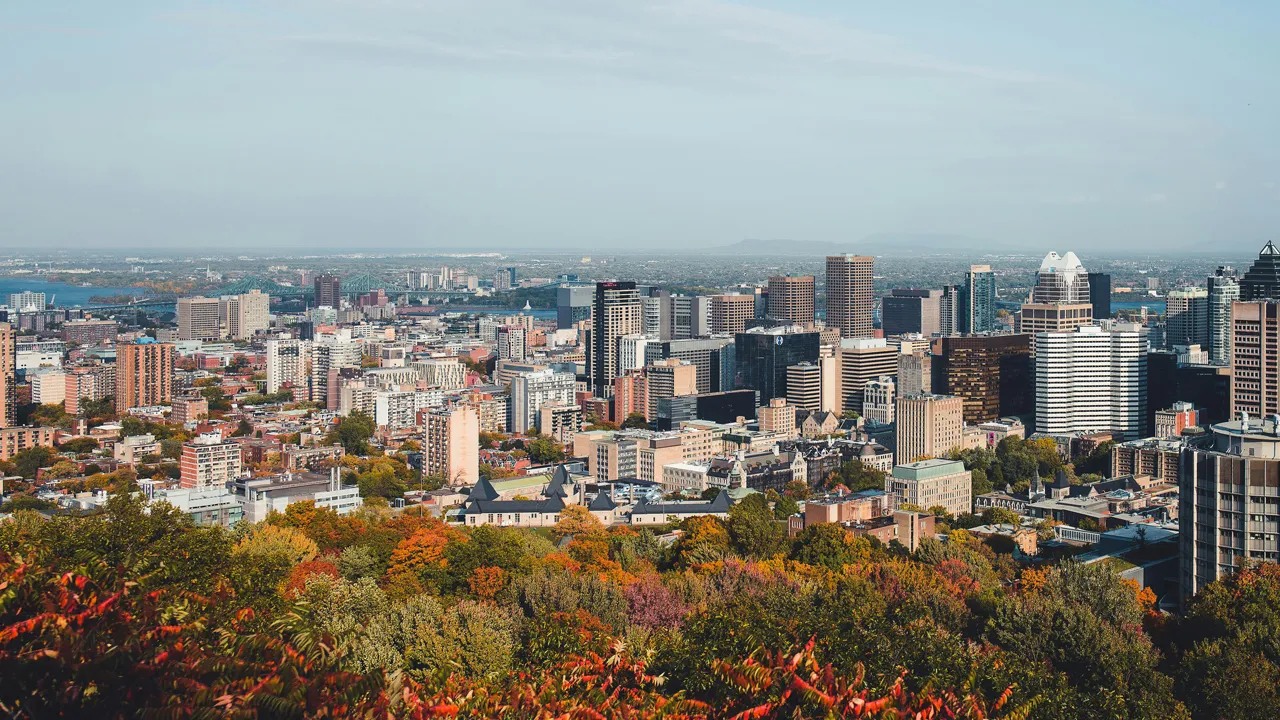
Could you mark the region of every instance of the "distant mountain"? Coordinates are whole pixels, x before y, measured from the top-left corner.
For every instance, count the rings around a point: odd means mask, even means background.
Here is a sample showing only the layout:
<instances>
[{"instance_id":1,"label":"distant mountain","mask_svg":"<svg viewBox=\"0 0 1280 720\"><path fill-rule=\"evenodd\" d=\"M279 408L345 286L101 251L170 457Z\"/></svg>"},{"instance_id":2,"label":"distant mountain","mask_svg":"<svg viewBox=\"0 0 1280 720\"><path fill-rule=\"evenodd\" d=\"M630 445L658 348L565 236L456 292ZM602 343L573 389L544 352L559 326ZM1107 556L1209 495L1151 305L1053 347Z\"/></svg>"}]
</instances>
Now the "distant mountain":
<instances>
[{"instance_id":1,"label":"distant mountain","mask_svg":"<svg viewBox=\"0 0 1280 720\"><path fill-rule=\"evenodd\" d=\"M710 247L700 252L718 255L793 256L820 256L850 253L881 255L914 254L921 252L972 252L1006 248L996 248L991 242L960 235L933 234L884 233L867 236L861 239L844 243L814 241L746 239L730 245Z\"/></svg>"}]
</instances>

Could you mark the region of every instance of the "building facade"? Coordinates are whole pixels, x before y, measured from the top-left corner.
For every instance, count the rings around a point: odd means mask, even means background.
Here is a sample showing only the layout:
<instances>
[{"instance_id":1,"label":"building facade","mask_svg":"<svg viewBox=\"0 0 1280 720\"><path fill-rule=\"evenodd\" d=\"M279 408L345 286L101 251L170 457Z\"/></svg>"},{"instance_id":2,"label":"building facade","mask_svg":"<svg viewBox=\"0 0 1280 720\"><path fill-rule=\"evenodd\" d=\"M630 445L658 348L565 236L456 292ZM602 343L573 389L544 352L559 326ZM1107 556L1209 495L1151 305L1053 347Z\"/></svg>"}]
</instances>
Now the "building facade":
<instances>
[{"instance_id":1,"label":"building facade","mask_svg":"<svg viewBox=\"0 0 1280 720\"><path fill-rule=\"evenodd\" d=\"M642 332L642 305L636 283L632 281L597 282L592 307L591 333L588 348L588 373L590 388L597 397L609 397L612 392L612 380L623 373L618 362L618 338Z\"/></svg>"},{"instance_id":2,"label":"building facade","mask_svg":"<svg viewBox=\"0 0 1280 720\"><path fill-rule=\"evenodd\" d=\"M1036 404L1036 431L1044 434L1061 435L1112 432L1117 439L1130 440L1143 437L1146 430L1147 352L1146 330L1141 325L1117 324L1109 331L1097 326L1083 326L1072 332L1046 332L1038 335L1039 350L1035 360Z\"/></svg>"},{"instance_id":3,"label":"building facade","mask_svg":"<svg viewBox=\"0 0 1280 720\"><path fill-rule=\"evenodd\" d=\"M898 396L896 403L895 424L895 457L899 464L944 456L954 449L962 447L963 439L963 402L961 398L943 395Z\"/></svg>"},{"instance_id":4,"label":"building facade","mask_svg":"<svg viewBox=\"0 0 1280 720\"><path fill-rule=\"evenodd\" d=\"M872 337L874 304L873 287L873 258L869 256L859 256L847 254L826 257L826 291L827 309L826 326L838 329L843 338L861 338Z\"/></svg>"},{"instance_id":5,"label":"building facade","mask_svg":"<svg viewBox=\"0 0 1280 720\"><path fill-rule=\"evenodd\" d=\"M900 507L906 504L914 505L924 510L940 505L953 515L958 515L971 512L973 507L972 494L972 476L961 461L934 459L896 465L887 483L889 492L894 496L895 506Z\"/></svg>"},{"instance_id":6,"label":"building facade","mask_svg":"<svg viewBox=\"0 0 1280 720\"><path fill-rule=\"evenodd\" d=\"M479 481L479 421L475 408L463 405L422 412L422 423L424 427L423 462L423 475L443 477L445 486L452 487L474 485Z\"/></svg>"},{"instance_id":7,"label":"building facade","mask_svg":"<svg viewBox=\"0 0 1280 720\"><path fill-rule=\"evenodd\" d=\"M1033 410L1032 370L1030 349L1031 337L1025 334L1008 335L975 335L943 337L934 344L938 351L935 360L939 365L939 392L964 398L964 421L971 424L993 421L1001 417L1027 414ZM913 388L911 393L904 389L903 394L918 394L922 391Z\"/></svg>"},{"instance_id":8,"label":"building facade","mask_svg":"<svg viewBox=\"0 0 1280 720\"><path fill-rule=\"evenodd\" d=\"M168 405L173 398L174 356L174 346L166 343L144 342L140 340L133 343L121 343L117 348L115 391L116 398L115 411L121 414L129 408Z\"/></svg>"},{"instance_id":9,"label":"building facade","mask_svg":"<svg viewBox=\"0 0 1280 720\"><path fill-rule=\"evenodd\" d=\"M996 282L994 273L989 265L971 265L966 275L958 314L959 318L958 327L953 323L950 330L944 329L945 335L953 332L976 333L996 331Z\"/></svg>"}]
</instances>

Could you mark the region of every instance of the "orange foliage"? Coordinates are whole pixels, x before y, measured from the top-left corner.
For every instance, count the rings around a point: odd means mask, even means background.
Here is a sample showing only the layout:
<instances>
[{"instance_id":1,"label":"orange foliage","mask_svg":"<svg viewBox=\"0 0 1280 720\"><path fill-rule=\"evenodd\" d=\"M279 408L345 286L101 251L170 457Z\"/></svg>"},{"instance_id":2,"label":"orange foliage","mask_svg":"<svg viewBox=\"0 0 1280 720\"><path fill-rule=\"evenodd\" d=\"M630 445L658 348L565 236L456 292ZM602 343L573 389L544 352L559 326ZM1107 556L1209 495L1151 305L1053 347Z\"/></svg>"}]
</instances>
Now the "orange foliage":
<instances>
[{"instance_id":1,"label":"orange foliage","mask_svg":"<svg viewBox=\"0 0 1280 720\"><path fill-rule=\"evenodd\" d=\"M503 589L505 582L505 574L501 567L479 567L474 570L468 581L471 592L482 599L492 599Z\"/></svg>"},{"instance_id":2,"label":"orange foliage","mask_svg":"<svg viewBox=\"0 0 1280 720\"><path fill-rule=\"evenodd\" d=\"M1033 568L1028 568L1022 571L1020 580L1023 592L1032 593L1037 593L1044 589L1047 585L1048 579L1046 571L1040 571Z\"/></svg>"},{"instance_id":3,"label":"orange foliage","mask_svg":"<svg viewBox=\"0 0 1280 720\"><path fill-rule=\"evenodd\" d=\"M316 575L326 575L335 579L341 576L339 570L334 563L320 559L314 559L295 566L281 589L281 595L290 600L299 598L309 578Z\"/></svg>"}]
</instances>

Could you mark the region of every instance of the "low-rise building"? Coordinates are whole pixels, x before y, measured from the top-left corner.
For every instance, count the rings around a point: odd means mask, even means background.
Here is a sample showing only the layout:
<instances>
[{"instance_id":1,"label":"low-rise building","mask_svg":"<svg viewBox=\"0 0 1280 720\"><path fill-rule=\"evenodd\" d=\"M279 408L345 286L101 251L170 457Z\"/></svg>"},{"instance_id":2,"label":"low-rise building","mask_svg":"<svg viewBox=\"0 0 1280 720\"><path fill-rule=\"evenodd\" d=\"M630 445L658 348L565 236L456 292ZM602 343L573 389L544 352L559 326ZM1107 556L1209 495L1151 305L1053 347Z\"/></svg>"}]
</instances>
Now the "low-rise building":
<instances>
[{"instance_id":1,"label":"low-rise building","mask_svg":"<svg viewBox=\"0 0 1280 720\"><path fill-rule=\"evenodd\" d=\"M132 465L137 464L144 457L150 455L159 455L161 451L159 443L151 433L142 435L128 436L115 444L113 455L116 460Z\"/></svg>"},{"instance_id":2,"label":"low-rise building","mask_svg":"<svg viewBox=\"0 0 1280 720\"><path fill-rule=\"evenodd\" d=\"M709 516L727 519L732 505L728 491L721 491L712 501L663 501L657 502L641 501L632 507L629 522L633 525L656 525L680 521L694 517Z\"/></svg>"},{"instance_id":3,"label":"low-rise building","mask_svg":"<svg viewBox=\"0 0 1280 720\"><path fill-rule=\"evenodd\" d=\"M910 504L926 510L938 506L944 507L950 514L957 515L971 512L973 506L972 495L972 477L961 461L929 459L895 466L888 482L889 489L896 497L897 505Z\"/></svg>"},{"instance_id":4,"label":"low-rise building","mask_svg":"<svg viewBox=\"0 0 1280 720\"><path fill-rule=\"evenodd\" d=\"M333 468L328 474L298 473L287 472L281 475L255 478L243 478L228 485L241 505L244 519L250 523L262 522L272 511L284 512L288 506L296 502L313 501L318 508L332 509L340 515L345 515L355 511L364 504L358 486L341 484L339 468Z\"/></svg>"}]
</instances>

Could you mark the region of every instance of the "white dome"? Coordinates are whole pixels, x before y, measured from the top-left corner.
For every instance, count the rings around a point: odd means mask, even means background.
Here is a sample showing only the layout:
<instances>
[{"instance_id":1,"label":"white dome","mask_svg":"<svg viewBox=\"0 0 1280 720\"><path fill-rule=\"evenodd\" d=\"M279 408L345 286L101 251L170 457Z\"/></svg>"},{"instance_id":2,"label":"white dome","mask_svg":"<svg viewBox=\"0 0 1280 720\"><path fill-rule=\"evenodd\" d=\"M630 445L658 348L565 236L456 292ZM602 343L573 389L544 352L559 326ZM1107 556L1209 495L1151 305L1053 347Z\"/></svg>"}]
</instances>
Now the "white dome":
<instances>
[{"instance_id":1,"label":"white dome","mask_svg":"<svg viewBox=\"0 0 1280 720\"><path fill-rule=\"evenodd\" d=\"M1040 269L1041 272L1049 273L1080 272L1084 270L1081 262L1074 252L1068 251L1065 256L1060 256L1055 252L1048 253L1042 262Z\"/></svg>"}]
</instances>

